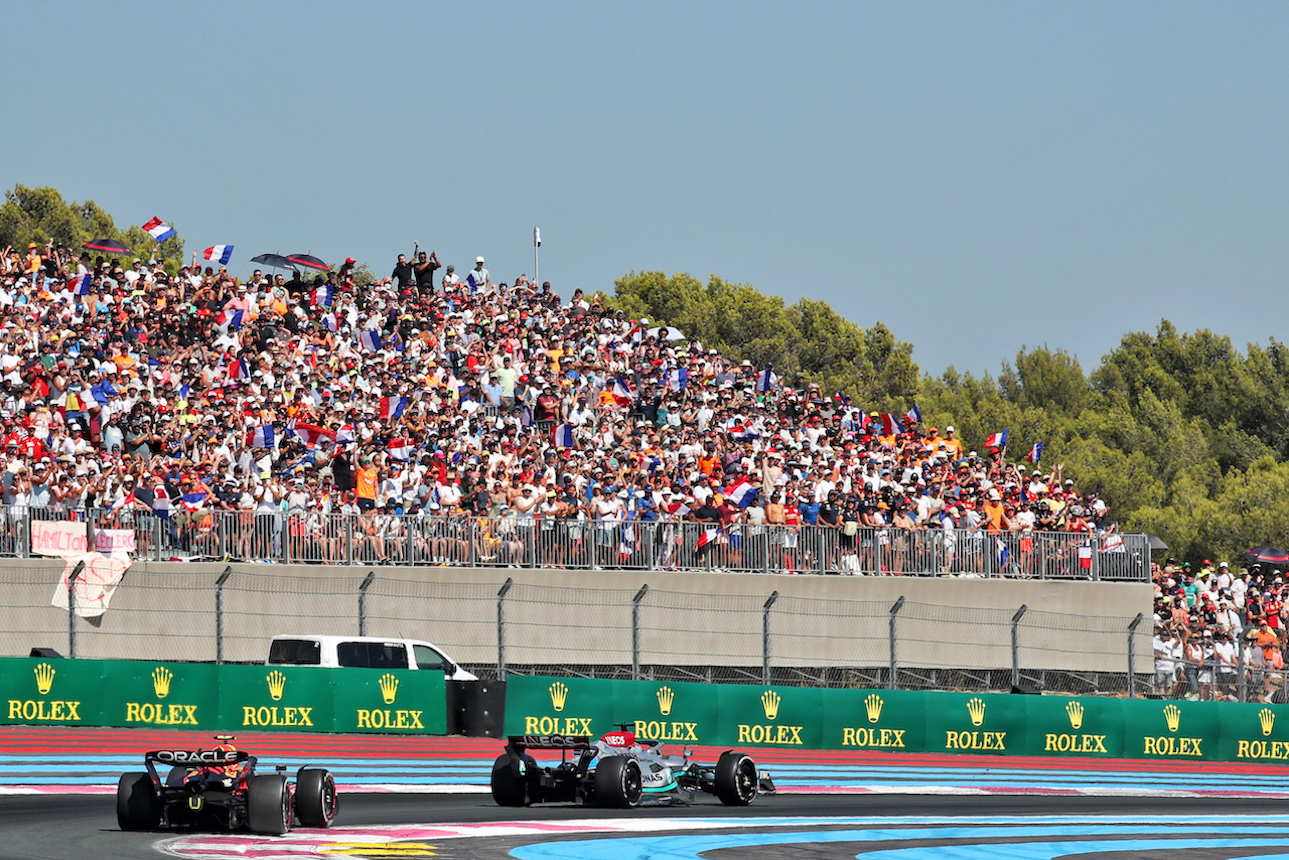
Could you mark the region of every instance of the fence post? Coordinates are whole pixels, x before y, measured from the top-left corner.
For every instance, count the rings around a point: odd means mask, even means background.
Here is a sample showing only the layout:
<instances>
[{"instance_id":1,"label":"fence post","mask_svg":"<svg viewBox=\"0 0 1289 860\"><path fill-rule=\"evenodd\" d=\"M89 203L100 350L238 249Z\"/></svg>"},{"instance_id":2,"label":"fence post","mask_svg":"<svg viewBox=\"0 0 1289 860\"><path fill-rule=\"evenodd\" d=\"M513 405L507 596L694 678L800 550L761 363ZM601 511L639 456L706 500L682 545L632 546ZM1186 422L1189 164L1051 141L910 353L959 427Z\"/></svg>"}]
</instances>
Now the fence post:
<instances>
[{"instance_id":1,"label":"fence post","mask_svg":"<svg viewBox=\"0 0 1289 860\"><path fill-rule=\"evenodd\" d=\"M216 581L215 596L216 638L216 664L223 664L224 614L223 587L234 571L230 564L219 576Z\"/></svg>"},{"instance_id":2,"label":"fence post","mask_svg":"<svg viewBox=\"0 0 1289 860\"><path fill-rule=\"evenodd\" d=\"M1090 534L1090 541L1089 543L1091 555L1090 562L1090 577L1092 581L1100 581L1100 550L1101 540L1097 533L1094 532Z\"/></svg>"},{"instance_id":3,"label":"fence post","mask_svg":"<svg viewBox=\"0 0 1289 860\"><path fill-rule=\"evenodd\" d=\"M344 515L344 527L345 565L352 565L354 562L353 539L353 522L354 518L350 515Z\"/></svg>"},{"instance_id":4,"label":"fence post","mask_svg":"<svg viewBox=\"0 0 1289 860\"><path fill-rule=\"evenodd\" d=\"M1127 694L1129 698L1135 698L1135 631L1145 616L1139 612L1127 628L1128 634L1127 667L1128 671L1127 688Z\"/></svg>"},{"instance_id":5,"label":"fence post","mask_svg":"<svg viewBox=\"0 0 1289 860\"><path fill-rule=\"evenodd\" d=\"M358 614L359 636L366 636L366 601L367 591L374 581L375 577L374 570L369 572L359 586L358 609Z\"/></svg>"},{"instance_id":6,"label":"fence post","mask_svg":"<svg viewBox=\"0 0 1289 860\"><path fill-rule=\"evenodd\" d=\"M506 677L504 600L506 595L513 585L513 578L508 577L497 593L497 631L498 653L498 679L504 681Z\"/></svg>"},{"instance_id":7,"label":"fence post","mask_svg":"<svg viewBox=\"0 0 1289 860\"><path fill-rule=\"evenodd\" d=\"M779 597L779 592L775 589L763 604L763 623L762 638L763 660L763 684L767 686L770 684L771 670L771 653L770 610Z\"/></svg>"},{"instance_id":8,"label":"fence post","mask_svg":"<svg viewBox=\"0 0 1289 860\"><path fill-rule=\"evenodd\" d=\"M75 600L75 583L84 570L85 562L77 562L68 578L68 588L67 597L68 601L69 647L69 659L76 659L76 623Z\"/></svg>"},{"instance_id":9,"label":"fence post","mask_svg":"<svg viewBox=\"0 0 1289 860\"><path fill-rule=\"evenodd\" d=\"M898 688L897 681L898 664L897 659L896 617L905 602L905 598L902 594L889 610L889 625L888 638L890 675L889 680L889 689L894 690Z\"/></svg>"},{"instance_id":10,"label":"fence post","mask_svg":"<svg viewBox=\"0 0 1289 860\"><path fill-rule=\"evenodd\" d=\"M1023 604L1013 616L1011 622L1011 649L1012 671L1012 688L1020 686L1018 627L1020 621L1027 610L1027 605Z\"/></svg>"},{"instance_id":11,"label":"fence post","mask_svg":"<svg viewBox=\"0 0 1289 860\"><path fill-rule=\"evenodd\" d=\"M639 612L641 602L650 589L646 582L639 590L633 598L632 611L632 653L633 657L632 670L632 680L640 680L640 645Z\"/></svg>"},{"instance_id":12,"label":"fence post","mask_svg":"<svg viewBox=\"0 0 1289 860\"><path fill-rule=\"evenodd\" d=\"M1237 696L1239 702L1247 702L1248 691L1247 662L1246 641L1243 635L1237 637L1238 659L1238 689Z\"/></svg>"},{"instance_id":13,"label":"fence post","mask_svg":"<svg viewBox=\"0 0 1289 860\"><path fill-rule=\"evenodd\" d=\"M163 527L166 523L160 517L154 516L152 522L152 541L151 556L154 561L160 561L162 557L162 545Z\"/></svg>"}]
</instances>

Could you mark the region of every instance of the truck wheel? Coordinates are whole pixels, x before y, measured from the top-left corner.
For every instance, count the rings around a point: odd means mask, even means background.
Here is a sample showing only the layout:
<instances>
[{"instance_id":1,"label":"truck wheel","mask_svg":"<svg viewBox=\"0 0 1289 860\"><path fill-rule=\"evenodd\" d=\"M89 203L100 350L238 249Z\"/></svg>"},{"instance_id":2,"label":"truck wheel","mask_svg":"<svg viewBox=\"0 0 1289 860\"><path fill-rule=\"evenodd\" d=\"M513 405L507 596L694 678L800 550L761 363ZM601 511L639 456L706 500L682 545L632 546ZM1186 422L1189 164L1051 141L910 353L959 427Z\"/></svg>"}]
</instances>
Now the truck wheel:
<instances>
[{"instance_id":1,"label":"truck wheel","mask_svg":"<svg viewBox=\"0 0 1289 860\"><path fill-rule=\"evenodd\" d=\"M337 798L334 778L326 769L308 769L300 771L297 777L294 805L298 819L303 826L325 828L329 827L333 824L337 807Z\"/></svg>"},{"instance_id":2,"label":"truck wheel","mask_svg":"<svg viewBox=\"0 0 1289 860\"><path fill-rule=\"evenodd\" d=\"M275 774L251 777L247 781L246 793L248 827L253 832L271 835L284 835L289 831L291 818L291 797L286 777Z\"/></svg>"},{"instance_id":3,"label":"truck wheel","mask_svg":"<svg viewBox=\"0 0 1289 860\"><path fill-rule=\"evenodd\" d=\"M147 772L124 773L119 779L117 791L117 818L119 827L125 831L154 830L160 825L160 814L151 777Z\"/></svg>"},{"instance_id":4,"label":"truck wheel","mask_svg":"<svg viewBox=\"0 0 1289 860\"><path fill-rule=\"evenodd\" d=\"M754 761L747 755L731 751L727 751L721 755L716 766L714 778L714 792L723 805L736 806L745 806L751 804L756 797L758 776Z\"/></svg>"},{"instance_id":5,"label":"truck wheel","mask_svg":"<svg viewBox=\"0 0 1289 860\"><path fill-rule=\"evenodd\" d=\"M612 756L603 760L597 765L594 775L594 786L596 802L601 806L619 808L632 808L639 805L643 791L642 774L637 760L626 756Z\"/></svg>"},{"instance_id":6,"label":"truck wheel","mask_svg":"<svg viewBox=\"0 0 1289 860\"><path fill-rule=\"evenodd\" d=\"M528 795L527 786L528 774L531 768L537 768L537 763L531 756L523 755L517 760L508 753L504 753L495 760L491 773L490 782L491 792L495 802L500 806L509 807L519 807L528 805L531 801Z\"/></svg>"}]
</instances>

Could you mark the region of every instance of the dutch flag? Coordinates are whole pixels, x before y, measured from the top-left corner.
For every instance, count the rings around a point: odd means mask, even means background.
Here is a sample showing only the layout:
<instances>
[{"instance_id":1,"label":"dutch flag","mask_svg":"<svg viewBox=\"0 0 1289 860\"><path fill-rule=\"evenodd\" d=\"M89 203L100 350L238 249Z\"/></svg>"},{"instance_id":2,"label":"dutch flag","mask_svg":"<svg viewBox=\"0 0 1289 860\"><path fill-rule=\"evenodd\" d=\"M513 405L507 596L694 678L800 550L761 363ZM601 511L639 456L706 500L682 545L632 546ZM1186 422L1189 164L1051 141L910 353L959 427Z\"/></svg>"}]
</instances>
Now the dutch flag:
<instances>
[{"instance_id":1,"label":"dutch flag","mask_svg":"<svg viewBox=\"0 0 1289 860\"><path fill-rule=\"evenodd\" d=\"M188 493L182 495L182 506L187 510L197 510L203 507L208 495L205 491L204 492Z\"/></svg>"},{"instance_id":2,"label":"dutch flag","mask_svg":"<svg viewBox=\"0 0 1289 860\"><path fill-rule=\"evenodd\" d=\"M84 273L71 278L68 282L68 290L75 295L87 295L90 289L91 277L89 273Z\"/></svg>"},{"instance_id":3,"label":"dutch flag","mask_svg":"<svg viewBox=\"0 0 1289 860\"><path fill-rule=\"evenodd\" d=\"M405 396L397 398L385 397L380 398L378 416L379 418L391 420L399 418L403 414L408 403L408 398Z\"/></svg>"},{"instance_id":4,"label":"dutch flag","mask_svg":"<svg viewBox=\"0 0 1289 860\"><path fill-rule=\"evenodd\" d=\"M667 381L668 388L672 391L677 392L685 390L688 384L688 373L686 368L679 368L669 371Z\"/></svg>"},{"instance_id":5,"label":"dutch flag","mask_svg":"<svg viewBox=\"0 0 1289 860\"><path fill-rule=\"evenodd\" d=\"M1036 442L1031 448L1029 453L1026 458L1027 461L1036 465L1040 462L1043 449L1045 443L1040 442Z\"/></svg>"},{"instance_id":6,"label":"dutch flag","mask_svg":"<svg viewBox=\"0 0 1289 860\"><path fill-rule=\"evenodd\" d=\"M143 225L143 229L147 232L158 242L162 242L176 235L176 232L172 226L162 221L158 217L154 217Z\"/></svg>"},{"instance_id":7,"label":"dutch flag","mask_svg":"<svg viewBox=\"0 0 1289 860\"><path fill-rule=\"evenodd\" d=\"M757 489L747 477L742 477L726 489L726 496L732 500L741 508L745 509L751 505L758 493Z\"/></svg>"},{"instance_id":8,"label":"dutch flag","mask_svg":"<svg viewBox=\"0 0 1289 860\"><path fill-rule=\"evenodd\" d=\"M1006 447L1009 433L1009 429L1005 429L999 433L990 434L986 439L986 447L993 449L1002 449Z\"/></svg>"},{"instance_id":9,"label":"dutch flag","mask_svg":"<svg viewBox=\"0 0 1289 860\"><path fill-rule=\"evenodd\" d=\"M552 444L557 448L561 448L570 449L575 447L575 440L572 425L567 423L556 426L552 430Z\"/></svg>"},{"instance_id":10,"label":"dutch flag","mask_svg":"<svg viewBox=\"0 0 1289 860\"><path fill-rule=\"evenodd\" d=\"M216 245L206 248L203 254L204 259L225 265L230 261L234 246L232 245Z\"/></svg>"},{"instance_id":11,"label":"dutch flag","mask_svg":"<svg viewBox=\"0 0 1289 860\"><path fill-rule=\"evenodd\" d=\"M364 330L360 335L359 340L361 347L368 352L372 352L379 351L382 346L381 338L378 332L370 330Z\"/></svg>"},{"instance_id":12,"label":"dutch flag","mask_svg":"<svg viewBox=\"0 0 1289 860\"><path fill-rule=\"evenodd\" d=\"M335 431L335 441L337 445L352 444L356 443L355 431L352 424L346 423Z\"/></svg>"},{"instance_id":13,"label":"dutch flag","mask_svg":"<svg viewBox=\"0 0 1289 860\"><path fill-rule=\"evenodd\" d=\"M410 457L412 447L410 441L405 439L391 439L387 445L387 451L393 459L401 461L408 461Z\"/></svg>"},{"instance_id":14,"label":"dutch flag","mask_svg":"<svg viewBox=\"0 0 1289 860\"><path fill-rule=\"evenodd\" d=\"M274 432L273 427L270 423L269 425L260 425L254 428L248 436L248 446L255 448L274 448Z\"/></svg>"}]
</instances>

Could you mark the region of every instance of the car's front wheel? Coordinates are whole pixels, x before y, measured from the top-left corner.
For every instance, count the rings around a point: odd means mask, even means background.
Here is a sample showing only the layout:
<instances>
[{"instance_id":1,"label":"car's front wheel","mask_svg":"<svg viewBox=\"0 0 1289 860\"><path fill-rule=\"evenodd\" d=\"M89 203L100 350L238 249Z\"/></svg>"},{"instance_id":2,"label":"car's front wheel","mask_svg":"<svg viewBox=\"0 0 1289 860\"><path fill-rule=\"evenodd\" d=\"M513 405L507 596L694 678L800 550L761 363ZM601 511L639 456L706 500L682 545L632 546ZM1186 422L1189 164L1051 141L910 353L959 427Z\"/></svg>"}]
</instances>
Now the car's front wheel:
<instances>
[{"instance_id":1,"label":"car's front wheel","mask_svg":"<svg viewBox=\"0 0 1289 860\"><path fill-rule=\"evenodd\" d=\"M723 805L738 806L745 806L752 803L757 794L758 774L754 761L748 756L737 752L729 751L722 754L716 766L714 777L714 792Z\"/></svg>"},{"instance_id":2,"label":"car's front wheel","mask_svg":"<svg viewBox=\"0 0 1289 860\"><path fill-rule=\"evenodd\" d=\"M291 796L286 776L275 774L250 777L247 781L247 821L249 829L253 832L271 835L284 835L289 831L291 818Z\"/></svg>"},{"instance_id":3,"label":"car's front wheel","mask_svg":"<svg viewBox=\"0 0 1289 860\"><path fill-rule=\"evenodd\" d=\"M325 828L330 827L334 821L337 807L336 787L333 776L326 769L306 769L300 771L297 776L294 804L297 816L302 826Z\"/></svg>"}]
</instances>

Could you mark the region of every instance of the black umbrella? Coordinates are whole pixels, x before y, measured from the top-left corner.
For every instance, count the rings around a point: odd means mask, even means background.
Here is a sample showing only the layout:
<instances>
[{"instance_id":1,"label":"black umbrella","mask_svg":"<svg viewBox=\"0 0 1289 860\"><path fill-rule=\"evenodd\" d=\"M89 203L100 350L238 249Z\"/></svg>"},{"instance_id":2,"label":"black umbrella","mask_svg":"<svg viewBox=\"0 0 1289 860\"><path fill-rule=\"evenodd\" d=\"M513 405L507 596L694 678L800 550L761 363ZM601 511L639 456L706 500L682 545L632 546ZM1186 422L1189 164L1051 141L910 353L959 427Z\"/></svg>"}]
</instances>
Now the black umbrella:
<instances>
[{"instance_id":1,"label":"black umbrella","mask_svg":"<svg viewBox=\"0 0 1289 860\"><path fill-rule=\"evenodd\" d=\"M97 239L82 245L86 249L115 254L126 255L133 253L128 247L121 243L113 240L105 239Z\"/></svg>"},{"instance_id":2,"label":"black umbrella","mask_svg":"<svg viewBox=\"0 0 1289 860\"><path fill-rule=\"evenodd\" d=\"M1168 544L1161 538L1155 535L1147 534L1146 537L1150 551L1161 550L1165 550L1169 549Z\"/></svg>"},{"instance_id":3,"label":"black umbrella","mask_svg":"<svg viewBox=\"0 0 1289 860\"><path fill-rule=\"evenodd\" d=\"M289 259L283 255L272 253L265 253L251 258L250 262L259 264L275 268L281 268L297 270L297 266Z\"/></svg>"},{"instance_id":4,"label":"black umbrella","mask_svg":"<svg viewBox=\"0 0 1289 860\"><path fill-rule=\"evenodd\" d=\"M1289 556L1283 549L1267 546L1259 546L1244 552L1245 558L1254 563L1275 564L1284 565L1289 564Z\"/></svg>"},{"instance_id":5,"label":"black umbrella","mask_svg":"<svg viewBox=\"0 0 1289 860\"><path fill-rule=\"evenodd\" d=\"M329 271L331 267L318 257L305 254L291 254L287 256L292 263L323 271Z\"/></svg>"}]
</instances>

